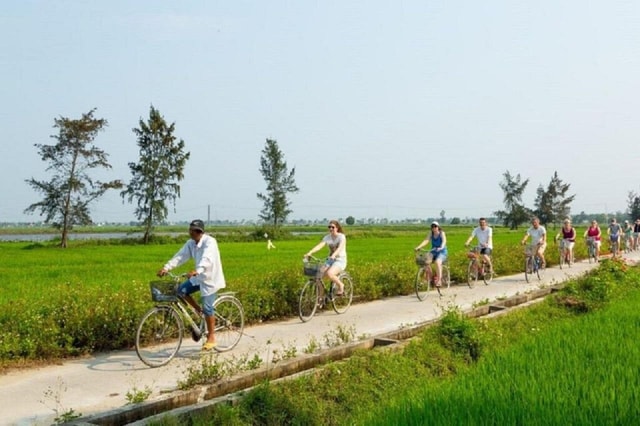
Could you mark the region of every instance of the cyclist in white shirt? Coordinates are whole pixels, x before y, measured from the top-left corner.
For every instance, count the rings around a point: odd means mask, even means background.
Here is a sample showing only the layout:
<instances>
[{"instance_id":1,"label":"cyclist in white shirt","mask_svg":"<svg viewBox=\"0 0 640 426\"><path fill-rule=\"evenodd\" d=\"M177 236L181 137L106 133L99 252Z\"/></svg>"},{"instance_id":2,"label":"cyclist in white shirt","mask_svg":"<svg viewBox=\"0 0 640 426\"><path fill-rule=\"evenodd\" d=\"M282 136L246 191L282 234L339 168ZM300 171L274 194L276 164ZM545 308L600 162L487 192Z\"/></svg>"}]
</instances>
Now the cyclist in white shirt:
<instances>
[{"instance_id":1,"label":"cyclist in white shirt","mask_svg":"<svg viewBox=\"0 0 640 426\"><path fill-rule=\"evenodd\" d=\"M465 243L465 247L468 247L474 237L477 239L478 245L473 249L479 251L487 264L491 265L490 255L492 254L493 245L492 240L492 228L488 226L485 218L479 218L479 226L474 228L470 236ZM472 251L469 256L474 256Z\"/></svg>"},{"instance_id":2,"label":"cyclist in white shirt","mask_svg":"<svg viewBox=\"0 0 640 426\"><path fill-rule=\"evenodd\" d=\"M539 259L543 268L545 264L544 256L544 252L546 248L546 239L547 235L546 230L540 223L539 218L535 217L532 220L532 225L526 232L521 242L522 245L524 245L529 237L531 237L530 247Z\"/></svg>"},{"instance_id":3,"label":"cyclist in white shirt","mask_svg":"<svg viewBox=\"0 0 640 426\"><path fill-rule=\"evenodd\" d=\"M215 347L215 338L213 330L215 329L215 319L213 307L217 291L226 287L217 241L209 235L205 234L204 221L196 219L189 224L189 232L190 238L183 246L163 267L156 275L164 276L171 270L185 263L190 259L194 259L194 268L187 273L188 279L178 287L178 291L187 302L198 311L203 313L209 332L207 339L201 350L208 351ZM202 309L191 295L199 290L202 302Z\"/></svg>"}]
</instances>

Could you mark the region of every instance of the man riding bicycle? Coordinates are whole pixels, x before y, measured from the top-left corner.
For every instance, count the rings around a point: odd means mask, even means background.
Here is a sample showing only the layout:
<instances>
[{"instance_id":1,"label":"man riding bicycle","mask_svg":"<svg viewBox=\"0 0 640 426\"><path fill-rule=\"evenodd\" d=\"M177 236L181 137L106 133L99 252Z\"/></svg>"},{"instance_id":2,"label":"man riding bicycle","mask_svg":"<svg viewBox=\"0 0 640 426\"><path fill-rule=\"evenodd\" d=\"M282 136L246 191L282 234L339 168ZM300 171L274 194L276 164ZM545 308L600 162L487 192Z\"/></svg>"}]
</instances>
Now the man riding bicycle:
<instances>
[{"instance_id":1,"label":"man riding bicycle","mask_svg":"<svg viewBox=\"0 0 640 426\"><path fill-rule=\"evenodd\" d=\"M172 269L183 264L193 257L195 264L195 268L187 273L188 279L178 287L178 293L193 307L199 312L203 312L209 333L206 341L201 350L208 351L215 347L215 338L213 330L215 330L215 318L213 308L213 304L216 298L216 293L222 288L226 287L217 241L212 237L204 233L204 224L202 220L193 220L189 226L190 239L164 266L156 275L164 276ZM202 309L190 295L200 290Z\"/></svg>"},{"instance_id":2,"label":"man riding bicycle","mask_svg":"<svg viewBox=\"0 0 640 426\"><path fill-rule=\"evenodd\" d=\"M532 225L526 232L521 242L522 245L524 245L529 237L531 237L531 242L529 246L532 251L535 255L540 260L540 264L543 269L545 267L544 252L546 248L546 239L547 235L546 230L540 223L538 218L535 216L532 220Z\"/></svg>"},{"instance_id":3,"label":"man riding bicycle","mask_svg":"<svg viewBox=\"0 0 640 426\"><path fill-rule=\"evenodd\" d=\"M485 218L479 218L479 226L474 228L470 236L465 243L465 247L468 247L471 241L476 237L478 244L468 255L469 259L475 257L476 250L482 257L482 258L489 266L492 270L492 266L490 257L492 253L492 228L488 226Z\"/></svg>"}]
</instances>

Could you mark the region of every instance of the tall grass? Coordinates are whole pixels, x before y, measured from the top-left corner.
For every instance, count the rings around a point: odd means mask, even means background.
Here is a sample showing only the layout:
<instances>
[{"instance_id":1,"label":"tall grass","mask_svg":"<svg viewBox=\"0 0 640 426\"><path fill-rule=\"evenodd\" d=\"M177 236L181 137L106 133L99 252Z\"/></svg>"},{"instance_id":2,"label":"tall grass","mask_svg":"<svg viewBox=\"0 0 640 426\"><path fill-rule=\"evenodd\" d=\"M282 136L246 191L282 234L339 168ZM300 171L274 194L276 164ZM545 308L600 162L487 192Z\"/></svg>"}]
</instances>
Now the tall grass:
<instances>
[{"instance_id":1,"label":"tall grass","mask_svg":"<svg viewBox=\"0 0 640 426\"><path fill-rule=\"evenodd\" d=\"M148 286L155 273L183 244L187 236L181 239L165 238L166 244L139 245L126 241L72 241L68 249L60 249L53 243L0 243L0 326L3 330L0 340L0 367L25 360L53 359L98 351L131 347L138 320L151 305ZM244 305L249 323L296 316L298 293L305 280L301 273L301 257L320 240L320 235L304 236L275 241L278 249L266 250L266 242L237 242L237 238L228 231L218 237L228 290L235 291ZM426 236L426 230L379 229L372 231L356 230L348 234L349 269L355 281L355 303L397 295L412 293L415 270L413 248ZM495 269L502 274L518 272L522 264L521 250L517 245L524 231L511 231L497 227L495 231ZM470 227L453 227L447 230L452 280L463 282L467 261L463 244L471 231ZM177 272L190 268L185 266Z\"/></svg>"}]
</instances>

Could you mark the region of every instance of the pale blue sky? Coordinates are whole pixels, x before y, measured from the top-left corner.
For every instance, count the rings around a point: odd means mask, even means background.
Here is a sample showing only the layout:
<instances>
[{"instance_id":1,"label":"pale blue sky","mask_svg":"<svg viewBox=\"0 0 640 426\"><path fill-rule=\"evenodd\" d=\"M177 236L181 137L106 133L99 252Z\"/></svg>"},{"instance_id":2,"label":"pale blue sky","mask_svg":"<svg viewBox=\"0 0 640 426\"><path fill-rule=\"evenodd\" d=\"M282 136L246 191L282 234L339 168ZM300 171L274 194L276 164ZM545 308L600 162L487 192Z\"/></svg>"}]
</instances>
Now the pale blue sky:
<instances>
[{"instance_id":1,"label":"pale blue sky","mask_svg":"<svg viewBox=\"0 0 640 426\"><path fill-rule=\"evenodd\" d=\"M151 103L172 123L192 154L173 220L206 219L209 205L212 219L257 219L261 204L255 194L266 189L258 164L267 137L277 140L290 168L294 167L300 192L291 196L293 213L290 218L388 217L392 219L437 216L442 209L448 217L477 217L504 208L499 184L505 171L531 179L524 200L531 207L539 184L547 185L555 170L576 195L573 213L625 210L628 190L640 191L640 89L640 2L634 1L356 1L17 1L5 2L0 17L0 127L3 139L0 155L0 221L40 220L39 215L22 215L25 207L41 198L23 181L48 178L33 143L52 144L53 119L60 116L75 118L95 107L97 116L109 120L109 126L94 142L109 154L113 170L101 178L130 180L127 162L139 160L132 128L148 116ZM133 208L113 192L91 208L95 221L134 221Z\"/></svg>"}]
</instances>

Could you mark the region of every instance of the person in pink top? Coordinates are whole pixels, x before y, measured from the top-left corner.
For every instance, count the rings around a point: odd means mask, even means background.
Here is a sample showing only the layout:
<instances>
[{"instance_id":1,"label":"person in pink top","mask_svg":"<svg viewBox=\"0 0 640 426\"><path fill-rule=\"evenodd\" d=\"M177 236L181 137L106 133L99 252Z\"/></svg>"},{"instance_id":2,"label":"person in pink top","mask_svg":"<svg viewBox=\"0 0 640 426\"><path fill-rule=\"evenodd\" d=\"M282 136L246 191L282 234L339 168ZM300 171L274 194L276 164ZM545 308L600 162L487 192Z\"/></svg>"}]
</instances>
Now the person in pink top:
<instances>
[{"instance_id":1,"label":"person in pink top","mask_svg":"<svg viewBox=\"0 0 640 426\"><path fill-rule=\"evenodd\" d=\"M601 237L601 231L596 220L592 220L590 227L585 232L584 237L587 238L587 241L591 240L594 244L596 249L596 261L598 261L600 253Z\"/></svg>"}]
</instances>

